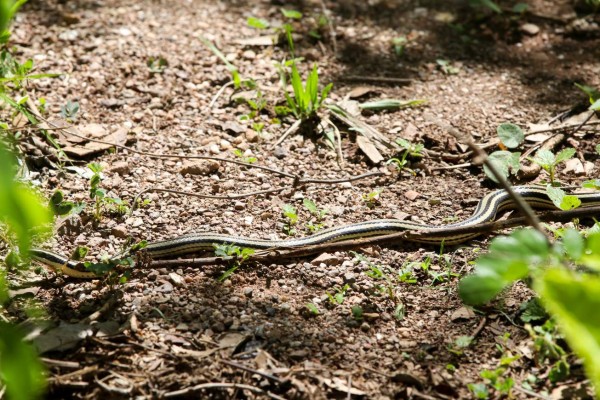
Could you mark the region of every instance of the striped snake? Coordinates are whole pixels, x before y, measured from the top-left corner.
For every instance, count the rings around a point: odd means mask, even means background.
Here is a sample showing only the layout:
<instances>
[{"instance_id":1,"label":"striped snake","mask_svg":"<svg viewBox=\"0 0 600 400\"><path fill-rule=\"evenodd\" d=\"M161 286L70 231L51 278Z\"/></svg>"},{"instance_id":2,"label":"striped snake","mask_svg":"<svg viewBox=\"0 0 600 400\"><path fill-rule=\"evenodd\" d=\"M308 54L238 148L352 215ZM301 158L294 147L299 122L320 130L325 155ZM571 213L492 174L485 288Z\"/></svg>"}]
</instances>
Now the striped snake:
<instances>
[{"instance_id":1,"label":"striped snake","mask_svg":"<svg viewBox=\"0 0 600 400\"><path fill-rule=\"evenodd\" d=\"M448 233L449 229L471 226L495 220L497 214L501 211L513 207L513 201L505 190L498 190L488 194L481 199L472 215L468 218L460 222L438 226L395 219L380 219L329 228L306 237L281 240L256 239L242 236L234 236L207 232L186 235L167 240L150 243L143 249L151 259L159 259L194 253L201 250L213 250L216 244L230 244L246 248L261 249L294 248L340 241L349 239L370 237L391 234L406 230L425 231L425 234L415 238L406 238L412 241L430 244L444 243L450 245L461 243L477 237L480 233ZM33 260L60 271L71 277L82 278L92 278L98 276L91 272L83 272L76 269L79 263L51 251L40 249L31 249L31 256ZM548 197L545 188L533 186L518 186L513 188L534 208L556 208ZM582 208L600 204L600 193L576 194L582 203Z\"/></svg>"}]
</instances>

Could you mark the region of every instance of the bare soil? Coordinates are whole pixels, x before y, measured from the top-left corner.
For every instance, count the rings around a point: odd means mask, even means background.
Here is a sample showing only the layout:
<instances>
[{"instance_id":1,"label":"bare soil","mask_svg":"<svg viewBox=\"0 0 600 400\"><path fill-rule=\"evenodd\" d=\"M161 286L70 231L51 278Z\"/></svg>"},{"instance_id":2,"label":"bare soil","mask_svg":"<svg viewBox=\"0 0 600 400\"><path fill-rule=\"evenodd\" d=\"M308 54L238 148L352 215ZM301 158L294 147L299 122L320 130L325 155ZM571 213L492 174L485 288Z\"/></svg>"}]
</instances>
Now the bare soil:
<instances>
[{"instance_id":1,"label":"bare soil","mask_svg":"<svg viewBox=\"0 0 600 400\"><path fill-rule=\"evenodd\" d=\"M401 218L439 225L469 217L478 199L496 187L464 153L468 150L426 118L427 112L473 136L480 145L495 139L498 124L509 121L523 127L545 121L588 100L572 83L600 87L600 34L597 17L575 9L571 1L530 1L530 13L521 17L473 9L464 1L324 1L336 39L327 25L319 28L320 41L309 36L323 10L321 2L168 1L45 1L28 4L17 17L12 38L17 56L34 60L37 72L62 72L61 78L33 81L27 88L32 99L46 98L48 118L60 119L60 107L70 100L79 102L81 109L73 121L84 136L94 135L148 153L209 155L239 160L234 148L263 165L303 177L335 179L381 170L384 176L337 184L307 184L293 189L291 179L232 164L153 158L128 151L100 151L77 158L83 144L58 135L62 145L72 147L73 162L61 162L47 155L53 152L28 136L22 140L36 184L48 196L59 188L70 201L88 201L88 181L72 169L96 161L105 167L102 185L113 196L132 202L135 194L155 187L221 196L285 187L276 194L217 200L154 192L142 195L150 203L125 216L108 213L95 225L87 212L63 221L46 247L68 255L77 244L90 247L92 256L118 253L128 237L153 241L193 232L207 231L263 238L285 238L282 205L291 203L300 213L295 236L310 235L306 224L319 222L301 205L306 197L328 211L321 222L327 227L379 218ZM473 398L467 384L483 382L480 371L498 368L502 351L521 356L506 373L515 380L514 398L576 398L562 393L586 384L581 365L575 362L568 380L552 385L548 379L548 363L537 364L532 342L519 317L519 305L532 296L525 284L516 285L492 305L476 312L464 307L457 293L458 280L472 269L472 260L486 248L489 239L483 238L459 247L443 249L406 244L355 249L370 262L360 262L352 252L340 252L268 265L244 265L222 283L217 280L228 267L220 265L199 268L135 269L125 283L68 279L38 269L37 285L14 298L14 311L32 295L47 313L48 327L35 342L44 352L50 379L48 398L277 398L306 399L347 398L394 399ZM296 56L303 57L303 72L317 62L322 83L334 82L330 100L339 101L362 86L367 94L359 100L388 98L428 100L425 106L392 112L363 113L362 119L391 138L402 137L447 155L446 161L426 158L411 165L416 174L394 172L387 165L372 165L355 143L356 133L342 131L343 167L325 140L295 135L272 147L294 119L273 123L273 107L284 100L275 63L291 57L287 45L246 45L239 41L271 33L248 27L245 20L252 15L278 25L284 21L280 8L301 10L305 17L294 25ZM242 78L254 77L269 106L252 121L266 124L260 135L241 116L250 113L248 105L234 103L228 68L200 41L201 36L213 42L239 70ZM594 149L597 140L590 134L567 138L565 146L576 147L578 159L595 164L586 174L560 173L561 182L577 184L594 176L600 164ZM397 280L398 271L412 262L429 263L429 271L415 267L413 284ZM387 281L368 276L372 263L393 278L390 292L377 289ZM459 352L450 350L459 336L476 336L472 345ZM162 72L151 72L147 61L162 57L169 63ZM402 55L395 54L391 40L401 36L409 38ZM348 285L342 304L332 304L328 296ZM409 78L408 84L395 84L368 77ZM447 60L457 73L445 73L435 60ZM365 203L363 195L382 190L374 204ZM530 374L538 378L530 390L520 389ZM350 310L360 305L363 319L356 319ZM305 304L314 303L320 314L312 316ZM469 166L444 169L464 162Z\"/></svg>"}]
</instances>

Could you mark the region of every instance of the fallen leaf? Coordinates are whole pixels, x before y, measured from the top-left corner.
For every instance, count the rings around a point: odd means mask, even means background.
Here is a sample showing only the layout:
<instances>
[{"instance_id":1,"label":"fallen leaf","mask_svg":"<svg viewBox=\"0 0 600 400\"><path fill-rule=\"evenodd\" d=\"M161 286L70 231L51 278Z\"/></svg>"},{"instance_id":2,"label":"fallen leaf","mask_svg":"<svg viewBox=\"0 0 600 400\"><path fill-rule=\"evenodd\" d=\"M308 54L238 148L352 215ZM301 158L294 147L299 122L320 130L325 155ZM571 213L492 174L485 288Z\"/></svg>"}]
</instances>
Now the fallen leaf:
<instances>
[{"instance_id":1,"label":"fallen leaf","mask_svg":"<svg viewBox=\"0 0 600 400\"><path fill-rule=\"evenodd\" d=\"M475 314L473 310L464 306L459 308L453 312L450 318L453 322L460 320L467 320L475 317Z\"/></svg>"},{"instance_id":2,"label":"fallen leaf","mask_svg":"<svg viewBox=\"0 0 600 400\"><path fill-rule=\"evenodd\" d=\"M384 158L379 151L375 146L369 139L362 135L358 135L356 139L358 145L361 150L369 159L373 164L378 164L385 159Z\"/></svg>"},{"instance_id":3,"label":"fallen leaf","mask_svg":"<svg viewBox=\"0 0 600 400\"><path fill-rule=\"evenodd\" d=\"M419 197L421 196L421 194L413 190L409 190L404 193L404 195L405 197L410 200L413 201Z\"/></svg>"},{"instance_id":4,"label":"fallen leaf","mask_svg":"<svg viewBox=\"0 0 600 400\"><path fill-rule=\"evenodd\" d=\"M373 94L378 93L377 89L373 87L363 86L359 86L354 88L346 95L350 99L356 99L367 95L368 94Z\"/></svg>"},{"instance_id":5,"label":"fallen leaf","mask_svg":"<svg viewBox=\"0 0 600 400\"><path fill-rule=\"evenodd\" d=\"M336 390L342 393L351 395L360 396L365 396L366 392L353 387L348 387L346 382L339 378L335 377L331 379L327 378L320 378L319 380L332 389Z\"/></svg>"},{"instance_id":6,"label":"fallen leaf","mask_svg":"<svg viewBox=\"0 0 600 400\"><path fill-rule=\"evenodd\" d=\"M89 324L74 324L62 323L57 327L52 329L34 338L33 343L40 354L50 351L62 351L69 350L76 347L80 341L88 337L93 336L93 330Z\"/></svg>"}]
</instances>

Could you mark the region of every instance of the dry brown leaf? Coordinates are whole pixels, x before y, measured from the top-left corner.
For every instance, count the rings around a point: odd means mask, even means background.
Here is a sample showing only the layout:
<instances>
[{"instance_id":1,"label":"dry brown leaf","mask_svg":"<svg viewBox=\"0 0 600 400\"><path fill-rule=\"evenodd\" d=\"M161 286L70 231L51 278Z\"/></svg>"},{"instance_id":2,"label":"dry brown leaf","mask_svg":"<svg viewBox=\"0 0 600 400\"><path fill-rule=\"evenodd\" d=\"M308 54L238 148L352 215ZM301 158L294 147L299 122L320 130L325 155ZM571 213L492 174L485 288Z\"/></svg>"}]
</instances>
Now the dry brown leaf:
<instances>
[{"instance_id":1,"label":"dry brown leaf","mask_svg":"<svg viewBox=\"0 0 600 400\"><path fill-rule=\"evenodd\" d=\"M371 141L367 138L365 136L359 135L356 139L358 145L361 150L369 159L373 164L378 164L385 159L384 158L379 151Z\"/></svg>"}]
</instances>

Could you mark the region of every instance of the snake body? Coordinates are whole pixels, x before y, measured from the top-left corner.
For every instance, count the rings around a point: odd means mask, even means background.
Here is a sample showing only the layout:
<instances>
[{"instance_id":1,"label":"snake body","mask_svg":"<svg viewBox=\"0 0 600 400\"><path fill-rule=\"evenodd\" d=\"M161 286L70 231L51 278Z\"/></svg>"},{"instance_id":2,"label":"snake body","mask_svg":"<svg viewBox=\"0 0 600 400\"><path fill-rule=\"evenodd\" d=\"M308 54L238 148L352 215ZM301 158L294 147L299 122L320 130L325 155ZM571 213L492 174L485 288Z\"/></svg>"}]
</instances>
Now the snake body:
<instances>
[{"instance_id":1,"label":"snake body","mask_svg":"<svg viewBox=\"0 0 600 400\"><path fill-rule=\"evenodd\" d=\"M464 233L448 234L448 229L471 226L495 220L498 213L506 209L515 207L508 193L501 189L488 194L481 199L472 215L468 218L459 222L439 226L394 219L379 219L325 229L306 237L281 240L260 239L207 232L190 234L166 240L149 243L144 249L150 258L159 259L194 253L203 250L213 250L215 245L230 244L241 247L257 249L296 248L312 245L328 243L351 239L387 235L407 230L425 231L426 234L409 240L422 243L437 244L443 242L448 245L458 244L477 237L480 233ZM51 251L40 249L31 249L31 259L61 271L70 276L78 278L91 278L97 276L90 272L83 272L76 269L79 263ZM532 207L549 209L556 208L543 187L529 186L518 186L513 189L522 196ZM576 194L581 201L583 207L600 204L600 193Z\"/></svg>"}]
</instances>

